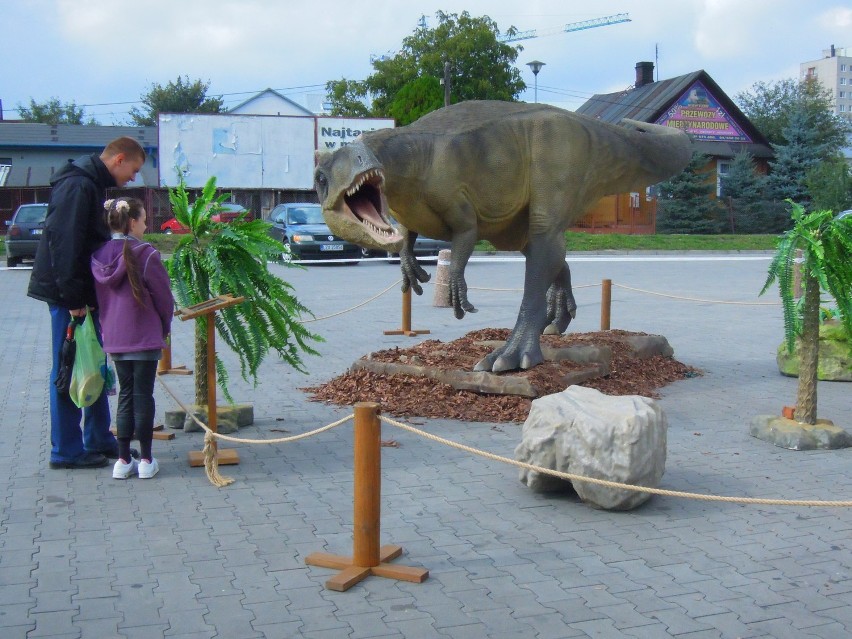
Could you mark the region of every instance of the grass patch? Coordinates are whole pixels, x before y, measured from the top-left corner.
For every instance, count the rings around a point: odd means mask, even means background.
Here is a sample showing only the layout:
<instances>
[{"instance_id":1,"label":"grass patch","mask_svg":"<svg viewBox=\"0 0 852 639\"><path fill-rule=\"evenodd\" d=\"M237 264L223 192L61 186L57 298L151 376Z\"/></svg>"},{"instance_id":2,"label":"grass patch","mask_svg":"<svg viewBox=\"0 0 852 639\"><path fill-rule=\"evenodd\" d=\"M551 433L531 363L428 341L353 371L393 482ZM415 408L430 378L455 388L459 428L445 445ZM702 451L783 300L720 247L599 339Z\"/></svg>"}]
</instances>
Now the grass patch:
<instances>
[{"instance_id":1,"label":"grass patch","mask_svg":"<svg viewBox=\"0 0 852 639\"><path fill-rule=\"evenodd\" d=\"M588 251L593 252L626 250L673 251L698 250L726 251L775 250L779 235L764 234L758 235L647 235L595 234L566 232L565 251ZM170 255L182 236L154 233L145 235L144 239L165 255ZM476 244L476 252L493 252L497 250L488 242L483 239ZM5 239L0 235L0 255L5 256Z\"/></svg>"},{"instance_id":2,"label":"grass patch","mask_svg":"<svg viewBox=\"0 0 852 639\"><path fill-rule=\"evenodd\" d=\"M565 251L590 251L595 252L615 250L683 251L688 250L727 251L758 250L774 250L779 236L767 234L757 235L635 235L613 234L595 234L572 232L566 232ZM477 251L495 251L494 247L487 241L479 241L476 246Z\"/></svg>"}]
</instances>

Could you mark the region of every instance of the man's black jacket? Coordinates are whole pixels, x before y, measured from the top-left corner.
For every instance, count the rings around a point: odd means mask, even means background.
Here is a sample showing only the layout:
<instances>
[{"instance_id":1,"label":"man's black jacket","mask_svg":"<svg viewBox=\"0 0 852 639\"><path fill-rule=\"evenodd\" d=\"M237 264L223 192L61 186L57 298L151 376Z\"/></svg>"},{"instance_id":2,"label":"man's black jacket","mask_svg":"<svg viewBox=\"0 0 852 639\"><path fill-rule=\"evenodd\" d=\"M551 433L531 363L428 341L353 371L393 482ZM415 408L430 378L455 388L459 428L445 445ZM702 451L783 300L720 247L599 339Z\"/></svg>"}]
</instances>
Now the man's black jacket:
<instances>
[{"instance_id":1,"label":"man's black jacket","mask_svg":"<svg viewBox=\"0 0 852 639\"><path fill-rule=\"evenodd\" d=\"M115 180L99 157L93 154L65 165L51 180L52 189L43 233L37 250L28 290L29 297L71 309L97 306L94 284L90 263L92 253L110 238L103 205L107 188L115 186Z\"/></svg>"}]
</instances>

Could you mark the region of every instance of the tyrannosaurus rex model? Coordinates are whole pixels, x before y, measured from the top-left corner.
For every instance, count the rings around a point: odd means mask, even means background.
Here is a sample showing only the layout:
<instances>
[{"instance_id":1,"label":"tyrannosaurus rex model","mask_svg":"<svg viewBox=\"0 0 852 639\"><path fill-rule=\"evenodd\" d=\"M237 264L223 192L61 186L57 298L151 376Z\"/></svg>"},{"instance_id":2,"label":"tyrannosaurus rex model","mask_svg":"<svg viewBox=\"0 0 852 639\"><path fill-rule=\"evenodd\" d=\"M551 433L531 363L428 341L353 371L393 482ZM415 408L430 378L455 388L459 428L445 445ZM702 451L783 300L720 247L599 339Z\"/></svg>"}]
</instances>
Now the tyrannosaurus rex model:
<instances>
[{"instance_id":1,"label":"tyrannosaurus rex model","mask_svg":"<svg viewBox=\"0 0 852 639\"><path fill-rule=\"evenodd\" d=\"M318 153L315 184L327 224L334 233L367 248L400 252L404 288L420 293L429 276L414 259L412 247L418 234L452 242L449 284L451 302L457 318L476 310L468 300L464 271L478 239L485 239L501 250L520 250L526 257L524 294L518 318L507 342L479 362L474 369L498 371L530 368L543 361L539 335L564 332L576 311L565 254L564 231L602 196L637 190L681 172L691 157L690 140L683 131L627 120L620 127L549 106L495 101L470 101L439 109L402 128L371 131L332 153ZM400 232L391 222L389 214L405 228Z\"/></svg>"}]
</instances>

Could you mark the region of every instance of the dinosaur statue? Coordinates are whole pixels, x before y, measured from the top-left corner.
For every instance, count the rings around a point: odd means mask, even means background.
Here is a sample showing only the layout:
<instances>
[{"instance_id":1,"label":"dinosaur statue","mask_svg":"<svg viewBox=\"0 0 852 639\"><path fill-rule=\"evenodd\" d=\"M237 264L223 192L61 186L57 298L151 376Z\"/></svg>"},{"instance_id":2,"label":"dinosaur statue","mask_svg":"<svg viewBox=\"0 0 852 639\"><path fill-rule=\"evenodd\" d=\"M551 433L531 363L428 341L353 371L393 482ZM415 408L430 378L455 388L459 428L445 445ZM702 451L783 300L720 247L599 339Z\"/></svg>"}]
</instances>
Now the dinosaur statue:
<instances>
[{"instance_id":1,"label":"dinosaur statue","mask_svg":"<svg viewBox=\"0 0 852 639\"><path fill-rule=\"evenodd\" d=\"M520 250L526 257L525 286L518 318L507 342L481 360L474 370L501 371L530 368L543 361L539 335L563 333L576 313L569 268L565 260L564 231L602 196L638 190L679 173L692 157L689 137L679 130L628 120L618 126L546 105L492 101L469 101L439 109L406 126L364 133L352 143L329 153L316 153L315 185L326 222L334 233L366 248L400 253L404 292L410 287L419 295L429 276L413 257L412 246L418 234L451 241L450 300L457 318L476 310L468 299L464 271L478 239L485 239L501 250ZM390 215L404 228L398 230Z\"/></svg>"}]
</instances>

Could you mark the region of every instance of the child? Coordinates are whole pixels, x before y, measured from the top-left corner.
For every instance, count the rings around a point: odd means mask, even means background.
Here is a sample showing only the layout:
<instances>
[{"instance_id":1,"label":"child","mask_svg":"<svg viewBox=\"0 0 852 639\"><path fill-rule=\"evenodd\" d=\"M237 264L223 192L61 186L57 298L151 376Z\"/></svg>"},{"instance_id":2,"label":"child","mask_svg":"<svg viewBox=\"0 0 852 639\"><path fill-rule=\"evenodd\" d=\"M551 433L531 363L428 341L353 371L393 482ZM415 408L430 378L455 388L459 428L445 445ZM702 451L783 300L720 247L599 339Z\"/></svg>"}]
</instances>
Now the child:
<instances>
[{"instance_id":1,"label":"child","mask_svg":"<svg viewBox=\"0 0 852 639\"><path fill-rule=\"evenodd\" d=\"M149 244L141 241L146 227L146 213L142 201L127 197L105 201L106 217L113 238L93 253L91 264L100 313L104 351L111 356L115 364L119 385L118 403L116 416L119 457L113 468L113 479L126 479L137 473L140 478L147 479L157 474L160 465L152 455L153 426L155 407L153 392L159 358L170 330L174 306L168 274L161 261L159 252ZM140 444L142 459L138 462L130 455L130 443L134 433Z\"/></svg>"}]
</instances>

